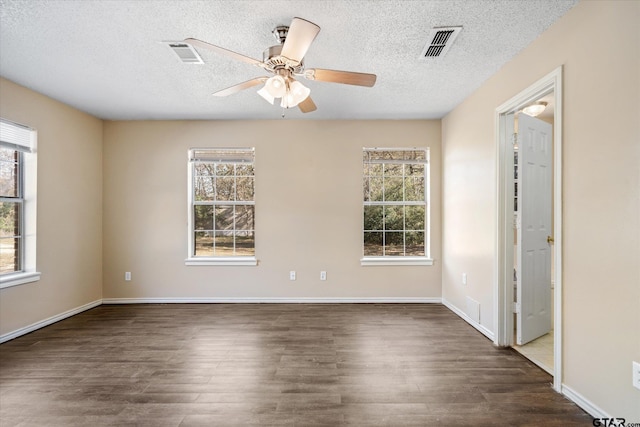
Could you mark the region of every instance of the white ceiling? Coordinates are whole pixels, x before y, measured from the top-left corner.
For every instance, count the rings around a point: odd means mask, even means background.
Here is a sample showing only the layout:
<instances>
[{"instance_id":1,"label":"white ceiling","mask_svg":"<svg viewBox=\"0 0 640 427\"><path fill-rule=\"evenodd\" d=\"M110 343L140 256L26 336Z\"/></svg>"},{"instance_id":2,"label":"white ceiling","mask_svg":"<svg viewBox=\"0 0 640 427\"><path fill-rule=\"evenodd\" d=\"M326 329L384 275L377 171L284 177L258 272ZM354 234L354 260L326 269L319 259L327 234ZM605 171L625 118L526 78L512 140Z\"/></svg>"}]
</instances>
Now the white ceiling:
<instances>
[{"instance_id":1,"label":"white ceiling","mask_svg":"<svg viewBox=\"0 0 640 427\"><path fill-rule=\"evenodd\" d=\"M305 66L373 73L378 75L376 86L369 88L303 80L319 110L304 115L297 109L286 110L287 118L322 119L430 119L443 117L573 6L578 0L471 0L453 1L365 0L218 1L100 0L0 0L0 75L8 79L101 118L115 120L160 119L275 119L281 117L282 109L270 105L257 95L258 86L224 98L210 96L213 92L264 74L261 69L208 51L198 50L206 64L194 65L181 63L174 52L160 42L194 37L261 60L262 50L276 43L271 32L276 25L288 25L296 15L321 26L321 31L305 57ZM431 27L460 25L464 28L445 57L433 60L420 59Z\"/></svg>"}]
</instances>

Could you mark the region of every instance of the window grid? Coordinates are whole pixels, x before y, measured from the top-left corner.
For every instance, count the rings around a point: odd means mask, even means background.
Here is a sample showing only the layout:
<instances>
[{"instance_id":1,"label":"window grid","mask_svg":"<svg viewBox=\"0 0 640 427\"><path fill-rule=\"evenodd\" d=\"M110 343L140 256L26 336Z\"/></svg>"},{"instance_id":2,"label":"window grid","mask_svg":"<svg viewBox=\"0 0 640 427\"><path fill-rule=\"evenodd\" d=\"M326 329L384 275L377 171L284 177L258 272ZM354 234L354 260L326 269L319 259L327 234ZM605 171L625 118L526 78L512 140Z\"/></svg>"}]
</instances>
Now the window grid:
<instances>
[{"instance_id":1,"label":"window grid","mask_svg":"<svg viewBox=\"0 0 640 427\"><path fill-rule=\"evenodd\" d=\"M193 161L192 178L192 199L193 242L190 257L218 257L255 256L254 172L252 163L244 161L237 162L208 160L209 161ZM210 150L211 157L215 158L216 150Z\"/></svg>"},{"instance_id":2,"label":"window grid","mask_svg":"<svg viewBox=\"0 0 640 427\"><path fill-rule=\"evenodd\" d=\"M23 154L19 151L0 146L0 247L1 251L0 262L0 275L12 274L23 271L24 247L23 243L24 227L24 198L22 174L23 170Z\"/></svg>"},{"instance_id":3,"label":"window grid","mask_svg":"<svg viewBox=\"0 0 640 427\"><path fill-rule=\"evenodd\" d=\"M365 257L376 256L389 257L426 256L427 242L426 225L427 219L426 204L427 157L426 150L370 150L364 149L364 203L363 252ZM401 224L392 224L388 219L394 210L401 215ZM401 184L401 190L399 195L397 181L399 177ZM408 213L412 213L412 222L408 223ZM408 190L407 183L412 184L413 192ZM378 227L371 227L377 221ZM394 192L393 183L397 184ZM413 236L410 242L408 236Z\"/></svg>"}]
</instances>

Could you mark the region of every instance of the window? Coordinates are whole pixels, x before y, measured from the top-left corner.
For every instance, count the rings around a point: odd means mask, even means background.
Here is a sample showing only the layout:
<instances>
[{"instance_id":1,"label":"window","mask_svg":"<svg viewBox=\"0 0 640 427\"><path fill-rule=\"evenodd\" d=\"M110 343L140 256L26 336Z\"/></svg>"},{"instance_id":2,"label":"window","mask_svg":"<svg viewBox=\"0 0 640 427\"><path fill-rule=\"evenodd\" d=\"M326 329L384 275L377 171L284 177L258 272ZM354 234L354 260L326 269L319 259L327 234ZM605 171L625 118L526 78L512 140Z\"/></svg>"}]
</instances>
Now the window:
<instances>
[{"instance_id":1,"label":"window","mask_svg":"<svg viewBox=\"0 0 640 427\"><path fill-rule=\"evenodd\" d=\"M7 287L39 280L39 274L35 270L35 231L36 221L35 194L36 172L35 142L36 132L24 126L0 119L0 287Z\"/></svg>"},{"instance_id":2,"label":"window","mask_svg":"<svg viewBox=\"0 0 640 427\"><path fill-rule=\"evenodd\" d=\"M254 148L232 149L190 149L190 173L189 252L188 265L256 265L255 252L255 212L254 189Z\"/></svg>"},{"instance_id":3,"label":"window","mask_svg":"<svg viewBox=\"0 0 640 427\"><path fill-rule=\"evenodd\" d=\"M433 262L429 259L428 212L428 151L424 149L365 149L363 151L363 252L362 265L398 264L409 265L429 265Z\"/></svg>"}]
</instances>

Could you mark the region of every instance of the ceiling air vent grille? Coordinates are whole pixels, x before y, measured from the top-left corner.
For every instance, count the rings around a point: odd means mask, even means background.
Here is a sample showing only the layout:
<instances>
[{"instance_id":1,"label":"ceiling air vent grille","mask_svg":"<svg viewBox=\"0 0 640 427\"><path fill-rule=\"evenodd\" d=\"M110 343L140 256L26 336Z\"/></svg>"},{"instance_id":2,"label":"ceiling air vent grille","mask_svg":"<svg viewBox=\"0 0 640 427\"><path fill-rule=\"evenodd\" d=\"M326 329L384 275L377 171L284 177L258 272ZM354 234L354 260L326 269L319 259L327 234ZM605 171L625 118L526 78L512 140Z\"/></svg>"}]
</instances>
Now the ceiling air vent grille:
<instances>
[{"instance_id":1,"label":"ceiling air vent grille","mask_svg":"<svg viewBox=\"0 0 640 427\"><path fill-rule=\"evenodd\" d=\"M190 45L186 43L182 42L165 42L176 54L183 63L196 64L202 64L204 63L202 59L195 49Z\"/></svg>"},{"instance_id":2,"label":"ceiling air vent grille","mask_svg":"<svg viewBox=\"0 0 640 427\"><path fill-rule=\"evenodd\" d=\"M435 58L442 58L448 51L457 37L462 28L460 25L455 27L438 27L434 28L430 31L427 43L420 57L424 59Z\"/></svg>"}]
</instances>

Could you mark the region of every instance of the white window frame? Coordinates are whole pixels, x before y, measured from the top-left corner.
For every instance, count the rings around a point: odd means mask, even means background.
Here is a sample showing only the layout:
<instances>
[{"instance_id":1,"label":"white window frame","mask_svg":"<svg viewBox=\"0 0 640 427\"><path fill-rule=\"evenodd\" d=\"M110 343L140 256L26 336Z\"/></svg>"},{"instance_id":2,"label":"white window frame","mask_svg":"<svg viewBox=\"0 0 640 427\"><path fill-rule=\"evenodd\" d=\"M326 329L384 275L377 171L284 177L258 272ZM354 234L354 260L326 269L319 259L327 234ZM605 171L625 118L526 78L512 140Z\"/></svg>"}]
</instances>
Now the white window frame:
<instances>
[{"instance_id":1,"label":"white window frame","mask_svg":"<svg viewBox=\"0 0 640 427\"><path fill-rule=\"evenodd\" d=\"M13 149L20 152L18 183L20 187L22 209L21 216L22 223L21 236L22 241L20 257L20 270L15 272L0 275L0 289L38 281L41 275L36 269L36 232L37 200L36 195L37 191L37 157L36 153L37 139L37 132L29 127L4 119L0 119L0 145L5 148Z\"/></svg>"},{"instance_id":2,"label":"white window frame","mask_svg":"<svg viewBox=\"0 0 640 427\"><path fill-rule=\"evenodd\" d=\"M362 251L363 255L360 260L361 266L428 266L433 265L433 260L430 255L430 176L429 157L430 153L429 149L424 147L402 148L371 148L363 147L363 154L369 151L396 151L425 151L425 160L424 164L425 170L424 174L425 184L425 195L424 204L420 203L407 203L407 201L389 203L395 205L401 204L405 206L408 205L424 205L425 209L425 219L424 234L425 256L364 256L364 207L374 205L385 205L385 202L370 202L363 200L363 206L362 219L363 223L362 230ZM389 161L388 163L399 163L399 161Z\"/></svg>"},{"instance_id":3,"label":"white window frame","mask_svg":"<svg viewBox=\"0 0 640 427\"><path fill-rule=\"evenodd\" d=\"M194 236L195 232L194 216L195 206L199 203L194 200L195 175L194 172L195 164L203 161L196 159L196 153L203 152L237 152L245 155L250 153L253 159L250 163L255 166L255 148L233 148L210 147L206 148L193 148L189 150L188 166L188 253L184 265L191 266L257 266L257 256L243 256L239 255L229 256L213 256L207 257L194 255L195 240ZM254 179L254 200L249 202L224 202L224 204L239 205L250 205L255 206L255 176ZM212 163L220 163L224 160L208 160ZM249 163L246 160L241 163Z\"/></svg>"}]
</instances>

